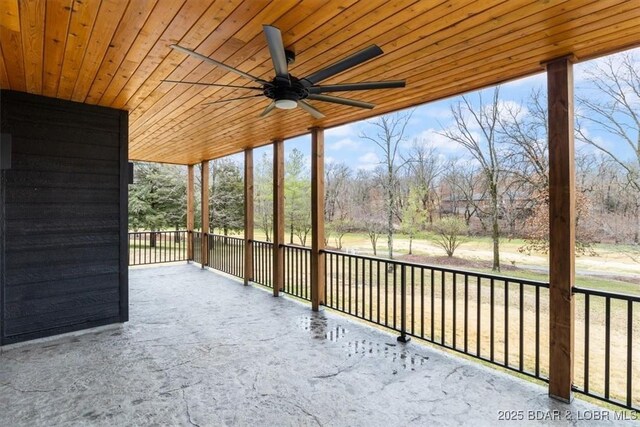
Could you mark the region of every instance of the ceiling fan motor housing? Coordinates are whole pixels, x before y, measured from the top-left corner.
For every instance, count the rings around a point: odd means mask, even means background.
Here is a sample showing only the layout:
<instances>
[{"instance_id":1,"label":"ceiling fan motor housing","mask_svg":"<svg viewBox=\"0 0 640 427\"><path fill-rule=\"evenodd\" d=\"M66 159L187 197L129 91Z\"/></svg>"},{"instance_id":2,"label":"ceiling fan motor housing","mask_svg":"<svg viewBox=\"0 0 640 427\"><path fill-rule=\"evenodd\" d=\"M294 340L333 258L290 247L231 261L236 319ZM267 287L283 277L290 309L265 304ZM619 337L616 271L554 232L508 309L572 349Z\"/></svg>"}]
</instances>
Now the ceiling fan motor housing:
<instances>
[{"instance_id":1,"label":"ceiling fan motor housing","mask_svg":"<svg viewBox=\"0 0 640 427\"><path fill-rule=\"evenodd\" d=\"M295 101L307 98L309 92L307 88L301 83L299 79L289 75L289 80L276 77L270 84L264 86L264 95L269 98L275 100L281 100L285 99Z\"/></svg>"}]
</instances>

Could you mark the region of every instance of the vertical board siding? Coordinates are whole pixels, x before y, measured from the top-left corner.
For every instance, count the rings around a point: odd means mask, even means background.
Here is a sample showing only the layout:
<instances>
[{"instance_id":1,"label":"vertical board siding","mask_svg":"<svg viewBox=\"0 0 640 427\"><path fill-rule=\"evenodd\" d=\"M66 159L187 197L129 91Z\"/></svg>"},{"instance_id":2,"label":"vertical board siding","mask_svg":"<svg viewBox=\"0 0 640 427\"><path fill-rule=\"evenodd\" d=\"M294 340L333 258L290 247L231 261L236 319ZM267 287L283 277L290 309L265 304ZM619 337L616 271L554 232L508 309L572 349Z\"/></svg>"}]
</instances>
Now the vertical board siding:
<instances>
[{"instance_id":1,"label":"vertical board siding","mask_svg":"<svg viewBox=\"0 0 640 427\"><path fill-rule=\"evenodd\" d=\"M121 111L3 90L1 100L2 132L12 134L12 168L2 172L2 187L0 191L0 259L1 263L0 280L0 344L6 344L111 323L128 320L127 277L127 113Z\"/></svg>"}]
</instances>

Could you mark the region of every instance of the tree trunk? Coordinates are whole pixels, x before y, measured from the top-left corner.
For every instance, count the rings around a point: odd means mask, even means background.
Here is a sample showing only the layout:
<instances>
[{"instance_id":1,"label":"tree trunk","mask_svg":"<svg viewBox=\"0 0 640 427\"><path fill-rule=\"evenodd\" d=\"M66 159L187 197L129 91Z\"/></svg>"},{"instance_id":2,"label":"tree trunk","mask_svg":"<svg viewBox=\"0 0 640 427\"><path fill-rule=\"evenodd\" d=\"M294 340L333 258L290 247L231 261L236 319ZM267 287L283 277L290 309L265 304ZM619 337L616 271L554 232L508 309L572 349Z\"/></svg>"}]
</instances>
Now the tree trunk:
<instances>
[{"instance_id":1,"label":"tree trunk","mask_svg":"<svg viewBox=\"0 0 640 427\"><path fill-rule=\"evenodd\" d=\"M290 227L290 242L288 243L293 244L294 242L293 243L294 234L294 229L293 222L292 220Z\"/></svg>"},{"instance_id":2,"label":"tree trunk","mask_svg":"<svg viewBox=\"0 0 640 427\"><path fill-rule=\"evenodd\" d=\"M497 190L494 186L491 190L492 208L492 229L493 251L493 263L492 270L498 272L500 271L500 265L499 242L500 238L499 219L499 210L497 192Z\"/></svg>"},{"instance_id":3,"label":"tree trunk","mask_svg":"<svg viewBox=\"0 0 640 427\"><path fill-rule=\"evenodd\" d=\"M409 235L409 255L412 255L412 246L413 236L411 235Z\"/></svg>"},{"instance_id":4,"label":"tree trunk","mask_svg":"<svg viewBox=\"0 0 640 427\"><path fill-rule=\"evenodd\" d=\"M157 235L157 233L155 232L150 232L150 247L156 247Z\"/></svg>"}]
</instances>

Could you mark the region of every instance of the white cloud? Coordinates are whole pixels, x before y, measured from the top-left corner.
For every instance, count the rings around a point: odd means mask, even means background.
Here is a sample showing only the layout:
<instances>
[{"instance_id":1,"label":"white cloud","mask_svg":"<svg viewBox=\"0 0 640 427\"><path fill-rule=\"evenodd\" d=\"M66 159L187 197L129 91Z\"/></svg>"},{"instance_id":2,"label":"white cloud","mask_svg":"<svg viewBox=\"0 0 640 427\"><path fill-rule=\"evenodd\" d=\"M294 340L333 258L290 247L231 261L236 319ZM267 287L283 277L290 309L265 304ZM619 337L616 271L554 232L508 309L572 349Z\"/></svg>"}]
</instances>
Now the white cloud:
<instances>
[{"instance_id":1,"label":"white cloud","mask_svg":"<svg viewBox=\"0 0 640 427\"><path fill-rule=\"evenodd\" d=\"M335 151L344 150L356 150L362 147L361 143L359 143L350 138L343 138L335 142L328 144L328 148L331 150L337 150Z\"/></svg>"},{"instance_id":2,"label":"white cloud","mask_svg":"<svg viewBox=\"0 0 640 427\"><path fill-rule=\"evenodd\" d=\"M377 154L373 152L370 152L363 155L358 158L358 164L356 168L366 170L372 170L376 168L380 164L380 160Z\"/></svg>"},{"instance_id":3,"label":"white cloud","mask_svg":"<svg viewBox=\"0 0 640 427\"><path fill-rule=\"evenodd\" d=\"M325 130L325 137L347 138L349 137L356 136L358 132L356 123L350 123L345 125L335 127Z\"/></svg>"}]
</instances>

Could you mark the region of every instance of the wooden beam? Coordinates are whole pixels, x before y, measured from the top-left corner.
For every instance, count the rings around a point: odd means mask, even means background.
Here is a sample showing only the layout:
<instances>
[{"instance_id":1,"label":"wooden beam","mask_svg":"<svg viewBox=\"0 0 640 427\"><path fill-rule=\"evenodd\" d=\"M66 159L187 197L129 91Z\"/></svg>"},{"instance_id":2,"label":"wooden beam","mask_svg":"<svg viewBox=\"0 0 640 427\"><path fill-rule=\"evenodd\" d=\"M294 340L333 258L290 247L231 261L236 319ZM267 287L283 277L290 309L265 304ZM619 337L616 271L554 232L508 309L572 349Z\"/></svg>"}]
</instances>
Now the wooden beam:
<instances>
[{"instance_id":1,"label":"wooden beam","mask_svg":"<svg viewBox=\"0 0 640 427\"><path fill-rule=\"evenodd\" d=\"M193 245L194 215L194 165L188 165L187 184L187 253L187 260L193 260L193 252L194 254Z\"/></svg>"},{"instance_id":2,"label":"wooden beam","mask_svg":"<svg viewBox=\"0 0 640 427\"><path fill-rule=\"evenodd\" d=\"M572 292L575 273L575 200L573 88L572 64L569 58L566 57L547 63L549 131L549 231L550 240L549 259L550 264L549 273L550 286L549 291L550 353L549 368L549 395L560 400L568 402L572 399L572 393L574 346L574 300Z\"/></svg>"},{"instance_id":3,"label":"wooden beam","mask_svg":"<svg viewBox=\"0 0 640 427\"><path fill-rule=\"evenodd\" d=\"M253 149L249 148L245 150L244 173L244 236L245 240L244 257L244 284L247 285L249 281L253 280L253 250L254 228L254 182L253 159Z\"/></svg>"},{"instance_id":4,"label":"wooden beam","mask_svg":"<svg viewBox=\"0 0 640 427\"><path fill-rule=\"evenodd\" d=\"M273 296L279 296L279 292L284 288L284 254L282 245L284 244L284 144L283 140L277 140L273 142L273 275L272 279L273 291Z\"/></svg>"},{"instance_id":5,"label":"wooden beam","mask_svg":"<svg viewBox=\"0 0 640 427\"><path fill-rule=\"evenodd\" d=\"M325 280L325 259L322 251L325 247L324 220L324 130L321 128L311 128L312 143L311 166L311 213L312 231L311 276L311 298L313 311L318 311L320 305L324 304Z\"/></svg>"},{"instance_id":6,"label":"wooden beam","mask_svg":"<svg viewBox=\"0 0 640 427\"><path fill-rule=\"evenodd\" d=\"M201 207L202 229L202 239L201 244L202 248L201 257L202 267L204 268L208 263L208 244L209 222L209 161L203 161L201 164Z\"/></svg>"}]
</instances>

